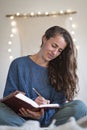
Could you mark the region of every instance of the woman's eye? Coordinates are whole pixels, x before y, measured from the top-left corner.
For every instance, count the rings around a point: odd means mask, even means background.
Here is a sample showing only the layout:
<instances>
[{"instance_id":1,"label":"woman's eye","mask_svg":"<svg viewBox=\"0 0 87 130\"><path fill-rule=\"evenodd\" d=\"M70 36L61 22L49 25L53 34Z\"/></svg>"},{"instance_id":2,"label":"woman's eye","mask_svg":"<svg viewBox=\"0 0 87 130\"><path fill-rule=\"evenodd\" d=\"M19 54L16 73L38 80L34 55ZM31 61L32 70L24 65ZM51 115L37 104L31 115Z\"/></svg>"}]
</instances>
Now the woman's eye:
<instances>
[{"instance_id":1,"label":"woman's eye","mask_svg":"<svg viewBox=\"0 0 87 130\"><path fill-rule=\"evenodd\" d=\"M55 48L57 47L56 44L52 44L52 47Z\"/></svg>"},{"instance_id":2,"label":"woman's eye","mask_svg":"<svg viewBox=\"0 0 87 130\"><path fill-rule=\"evenodd\" d=\"M62 49L57 50L61 53L62 51Z\"/></svg>"}]
</instances>

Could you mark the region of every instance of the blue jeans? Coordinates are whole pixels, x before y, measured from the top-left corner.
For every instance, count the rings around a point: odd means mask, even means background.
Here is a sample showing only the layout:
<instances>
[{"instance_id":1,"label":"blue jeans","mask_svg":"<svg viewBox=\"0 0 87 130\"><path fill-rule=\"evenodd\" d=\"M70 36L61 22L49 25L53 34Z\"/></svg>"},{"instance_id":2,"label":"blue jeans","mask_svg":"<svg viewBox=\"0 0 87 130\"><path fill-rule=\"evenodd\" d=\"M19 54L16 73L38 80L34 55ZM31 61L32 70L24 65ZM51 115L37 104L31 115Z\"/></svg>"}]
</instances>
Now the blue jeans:
<instances>
[{"instance_id":1,"label":"blue jeans","mask_svg":"<svg viewBox=\"0 0 87 130\"><path fill-rule=\"evenodd\" d=\"M70 117L74 117L75 119L76 120L77 120L87 115L87 107L82 101L78 100L73 100L75 101L72 101L68 103L67 103L59 110L58 110L52 118L53 119L51 120L56 119L56 123L55 124L56 126L66 123Z\"/></svg>"},{"instance_id":2,"label":"blue jeans","mask_svg":"<svg viewBox=\"0 0 87 130\"><path fill-rule=\"evenodd\" d=\"M87 108L86 106L82 101L78 100L74 100L74 101L67 103L61 108L56 112L52 118L52 120L51 119L50 124L53 119L56 119L56 121L55 125L59 125L63 124L71 117L75 117L76 121L77 120L87 115ZM2 103L0 103L0 125L6 125L15 126L19 126L24 125L22 124L26 122L26 120L19 116L17 114L4 104Z\"/></svg>"}]
</instances>

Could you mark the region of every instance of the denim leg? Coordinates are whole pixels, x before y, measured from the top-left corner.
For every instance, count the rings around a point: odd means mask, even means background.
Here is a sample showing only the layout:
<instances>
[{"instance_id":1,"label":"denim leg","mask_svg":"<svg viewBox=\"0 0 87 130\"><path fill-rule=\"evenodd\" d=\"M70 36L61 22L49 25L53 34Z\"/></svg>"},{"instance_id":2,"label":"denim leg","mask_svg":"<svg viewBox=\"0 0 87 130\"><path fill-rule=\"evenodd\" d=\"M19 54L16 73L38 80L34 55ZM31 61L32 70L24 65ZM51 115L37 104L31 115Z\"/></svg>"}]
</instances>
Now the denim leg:
<instances>
[{"instance_id":1,"label":"denim leg","mask_svg":"<svg viewBox=\"0 0 87 130\"><path fill-rule=\"evenodd\" d=\"M72 117L73 117L77 120L87 115L87 107L82 101L78 100L73 100L75 101L72 101L68 103L66 103L63 107L59 109L53 117L52 120L55 119L56 119L56 121L55 125L60 125L66 123L69 118Z\"/></svg>"},{"instance_id":2,"label":"denim leg","mask_svg":"<svg viewBox=\"0 0 87 130\"><path fill-rule=\"evenodd\" d=\"M0 125L4 125L15 126L20 126L26 121L24 119L17 115L17 114L4 104L2 103L0 103Z\"/></svg>"}]
</instances>

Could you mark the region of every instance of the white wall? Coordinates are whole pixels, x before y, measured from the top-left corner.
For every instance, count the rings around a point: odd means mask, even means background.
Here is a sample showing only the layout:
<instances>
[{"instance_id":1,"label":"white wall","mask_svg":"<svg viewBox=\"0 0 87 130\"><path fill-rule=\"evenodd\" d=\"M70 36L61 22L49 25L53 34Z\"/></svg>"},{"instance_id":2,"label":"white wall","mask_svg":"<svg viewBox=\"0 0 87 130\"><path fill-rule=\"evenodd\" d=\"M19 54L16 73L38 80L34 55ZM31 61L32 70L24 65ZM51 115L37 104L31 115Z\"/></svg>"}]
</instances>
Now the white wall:
<instances>
[{"instance_id":1,"label":"white wall","mask_svg":"<svg viewBox=\"0 0 87 130\"><path fill-rule=\"evenodd\" d=\"M22 51L21 52L22 55L28 55L35 54L40 48L40 46L42 42L42 37L44 34L47 28L52 27L50 26L58 25L64 27L66 27L66 22L68 18L67 16L60 16L59 18L57 17L38 17L23 19L25 18L18 18L16 19L17 25L17 27L19 31L20 40L21 44Z\"/></svg>"},{"instance_id":2,"label":"white wall","mask_svg":"<svg viewBox=\"0 0 87 130\"><path fill-rule=\"evenodd\" d=\"M56 11L65 10L69 9L76 10L77 12L76 16L74 18L75 23L76 21L77 27L76 32L76 36L77 42L80 47L78 57L78 72L79 76L80 92L78 98L81 99L87 104L87 95L86 97L87 85L86 75L87 69L87 62L86 58L87 52L86 53L87 45L87 40L86 36L87 32L86 19L87 21L87 14L85 13L87 10L87 6L86 8L87 2L86 0L82 1L84 0L47 0L13 0L15 1L9 0L0 0L0 53L1 57L0 68L0 91L0 97L2 97L2 95L6 79L8 68L10 63L9 60L9 54L7 50L8 50L8 45L7 43L10 38L9 36L11 31L10 20L4 16L7 14L13 14L18 12L23 13L28 13L33 11L36 12L40 11L42 12L49 11L47 12ZM13 41L12 47L13 49L12 53L14 57L14 58L20 56L21 54L21 43L18 35L14 35L16 36L12 39ZM32 41L33 43L33 38Z\"/></svg>"}]
</instances>

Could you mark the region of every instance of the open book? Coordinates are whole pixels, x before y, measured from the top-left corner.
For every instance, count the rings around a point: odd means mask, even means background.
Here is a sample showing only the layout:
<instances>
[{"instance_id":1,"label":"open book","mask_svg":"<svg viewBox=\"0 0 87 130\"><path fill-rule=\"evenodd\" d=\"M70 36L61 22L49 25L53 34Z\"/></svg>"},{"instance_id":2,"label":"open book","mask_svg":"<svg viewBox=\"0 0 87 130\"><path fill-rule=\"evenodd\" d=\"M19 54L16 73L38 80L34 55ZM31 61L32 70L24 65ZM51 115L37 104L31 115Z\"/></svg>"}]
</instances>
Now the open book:
<instances>
[{"instance_id":1,"label":"open book","mask_svg":"<svg viewBox=\"0 0 87 130\"><path fill-rule=\"evenodd\" d=\"M5 103L5 104L15 111L17 114L19 111L19 109L23 107L23 108L32 110L33 111L38 111L42 108L47 109L52 108L50 109L55 108L59 108L59 104L45 104L39 105L34 101L28 97L23 94L24 93L18 92L13 92L15 93L11 93L11 94L7 96L2 99L1 98L1 102Z\"/></svg>"}]
</instances>

